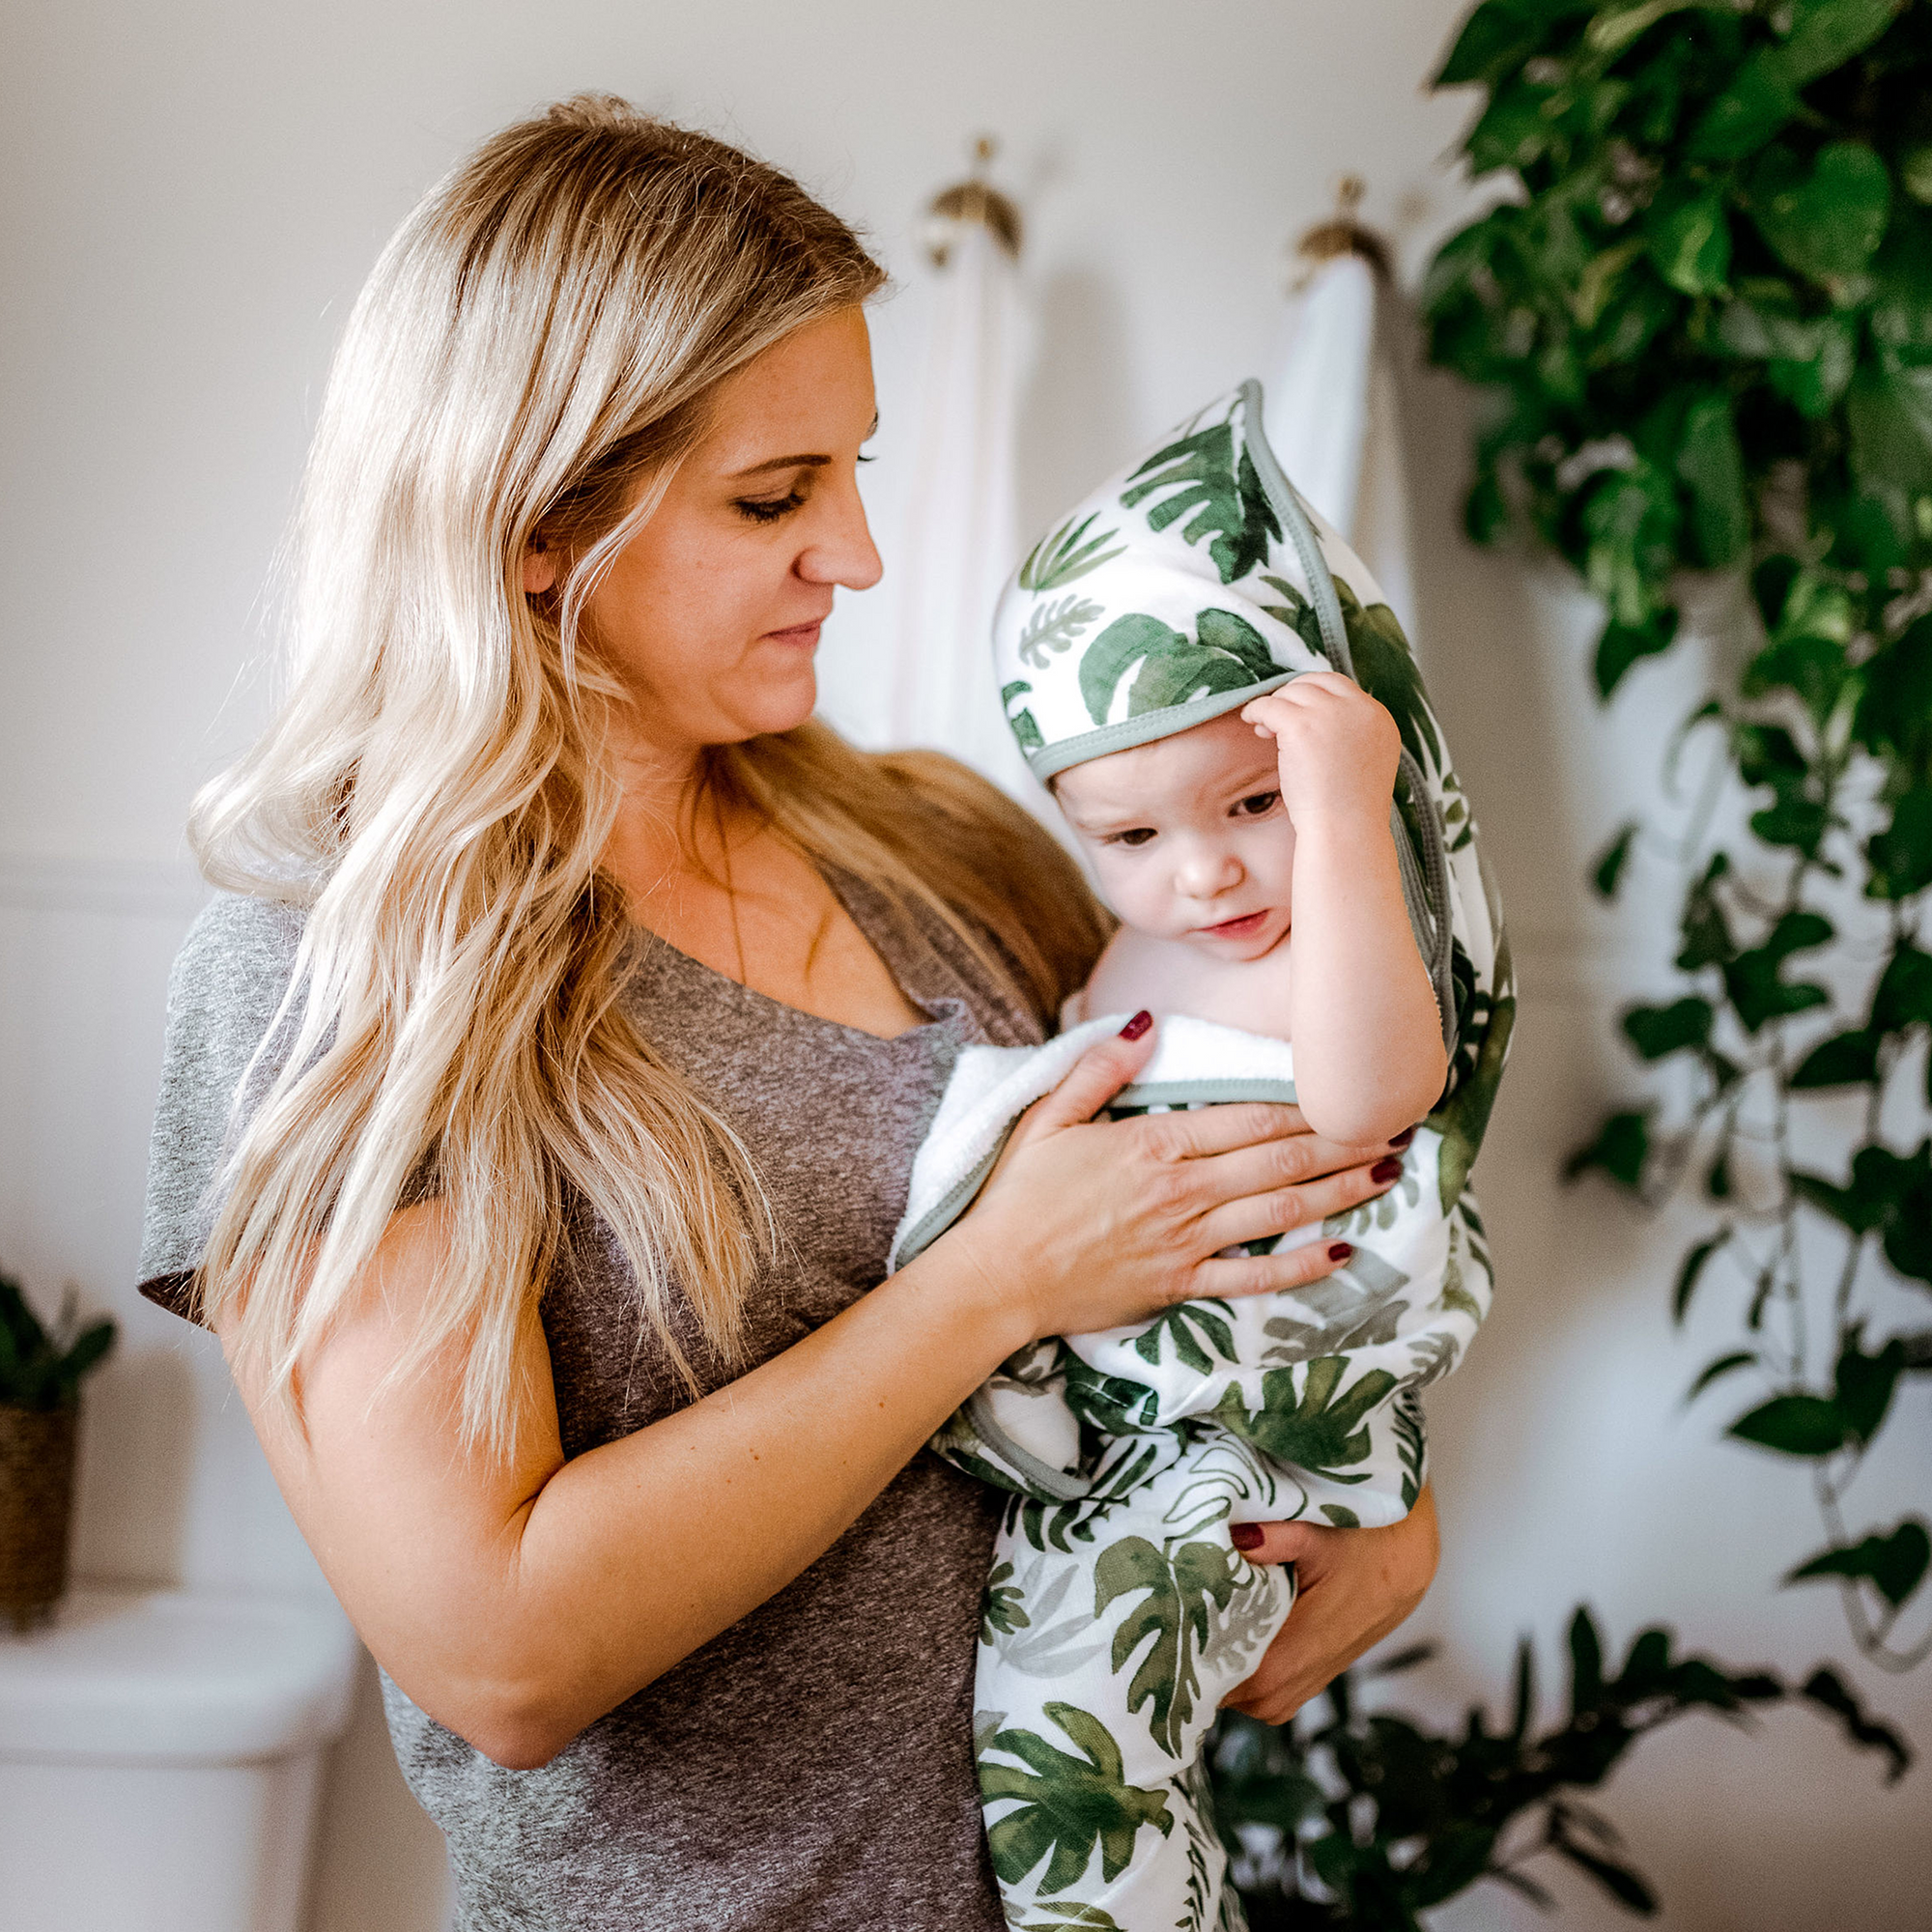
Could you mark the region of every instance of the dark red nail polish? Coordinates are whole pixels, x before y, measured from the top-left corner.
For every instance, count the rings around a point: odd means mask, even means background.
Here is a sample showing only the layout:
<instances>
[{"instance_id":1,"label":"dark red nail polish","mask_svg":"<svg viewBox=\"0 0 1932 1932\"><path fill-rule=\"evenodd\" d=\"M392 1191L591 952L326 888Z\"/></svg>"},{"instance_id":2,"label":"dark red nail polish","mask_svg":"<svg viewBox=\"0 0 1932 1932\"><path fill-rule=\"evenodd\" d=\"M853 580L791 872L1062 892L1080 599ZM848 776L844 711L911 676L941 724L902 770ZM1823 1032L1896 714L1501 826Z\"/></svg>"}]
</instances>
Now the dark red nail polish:
<instances>
[{"instance_id":1,"label":"dark red nail polish","mask_svg":"<svg viewBox=\"0 0 1932 1932\"><path fill-rule=\"evenodd\" d=\"M1139 1039L1152 1024L1152 1016L1150 1010L1142 1009L1133 1015L1121 1030L1121 1037L1130 1040Z\"/></svg>"},{"instance_id":2,"label":"dark red nail polish","mask_svg":"<svg viewBox=\"0 0 1932 1932\"><path fill-rule=\"evenodd\" d=\"M1260 1525L1252 1523L1238 1523L1231 1525L1230 1534L1234 1547L1242 1550L1251 1550L1260 1547L1264 1540L1264 1532Z\"/></svg>"},{"instance_id":3,"label":"dark red nail polish","mask_svg":"<svg viewBox=\"0 0 1932 1932\"><path fill-rule=\"evenodd\" d=\"M1394 1157L1388 1157L1378 1162L1370 1169L1370 1179L1374 1181L1381 1183L1393 1181L1400 1177L1402 1170L1402 1162Z\"/></svg>"},{"instance_id":4,"label":"dark red nail polish","mask_svg":"<svg viewBox=\"0 0 1932 1932\"><path fill-rule=\"evenodd\" d=\"M1412 1126L1391 1138L1388 1144L1390 1148L1399 1150L1407 1148L1414 1139L1416 1128Z\"/></svg>"},{"instance_id":5,"label":"dark red nail polish","mask_svg":"<svg viewBox=\"0 0 1932 1932\"><path fill-rule=\"evenodd\" d=\"M1338 1264L1347 1261L1354 1252L1352 1244L1345 1242L1337 1242L1330 1245L1327 1252L1330 1260Z\"/></svg>"}]
</instances>

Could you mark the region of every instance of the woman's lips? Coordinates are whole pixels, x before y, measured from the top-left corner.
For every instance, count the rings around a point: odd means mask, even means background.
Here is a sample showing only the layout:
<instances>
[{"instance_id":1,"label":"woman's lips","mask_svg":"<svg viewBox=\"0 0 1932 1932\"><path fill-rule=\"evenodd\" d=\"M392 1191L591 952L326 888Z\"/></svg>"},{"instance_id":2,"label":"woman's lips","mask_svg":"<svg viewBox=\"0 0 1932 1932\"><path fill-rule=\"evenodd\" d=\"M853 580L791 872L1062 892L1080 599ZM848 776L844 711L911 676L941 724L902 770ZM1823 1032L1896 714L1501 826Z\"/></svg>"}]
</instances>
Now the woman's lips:
<instances>
[{"instance_id":1,"label":"woman's lips","mask_svg":"<svg viewBox=\"0 0 1932 1932\"><path fill-rule=\"evenodd\" d=\"M810 649L816 647L819 641L823 619L764 634L764 640Z\"/></svg>"},{"instance_id":2,"label":"woman's lips","mask_svg":"<svg viewBox=\"0 0 1932 1932\"><path fill-rule=\"evenodd\" d=\"M1198 929L1198 933L1219 937L1237 938L1249 936L1260 928L1268 917L1267 909L1256 912Z\"/></svg>"}]
</instances>

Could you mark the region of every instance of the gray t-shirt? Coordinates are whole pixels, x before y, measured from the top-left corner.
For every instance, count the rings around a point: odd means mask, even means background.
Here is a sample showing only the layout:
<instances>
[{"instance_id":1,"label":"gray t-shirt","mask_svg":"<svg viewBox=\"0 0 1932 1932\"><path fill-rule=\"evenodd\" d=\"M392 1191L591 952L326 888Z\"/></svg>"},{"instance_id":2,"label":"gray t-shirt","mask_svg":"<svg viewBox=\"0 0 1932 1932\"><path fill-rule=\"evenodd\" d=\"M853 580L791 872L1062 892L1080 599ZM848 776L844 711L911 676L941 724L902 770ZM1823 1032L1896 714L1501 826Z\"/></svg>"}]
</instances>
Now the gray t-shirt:
<instances>
[{"instance_id":1,"label":"gray t-shirt","mask_svg":"<svg viewBox=\"0 0 1932 1932\"><path fill-rule=\"evenodd\" d=\"M922 1451L828 1553L775 1597L583 1732L547 1767L523 1773L497 1767L383 1681L392 1739L409 1784L445 1834L458 1886L458 1932L797 1932L879 1926L901 1932L994 1932L1004 1924L983 1844L971 1750L971 1691L980 1605L997 1510L990 1493ZM961 1044L1037 1040L1037 1024L1001 1002L943 931L903 928L875 895L840 877L838 891L927 1021L889 1041L775 1004L641 933L634 946L625 995L645 1036L706 1094L743 1138L780 1218L782 1256L760 1276L749 1303L747 1367L779 1353L879 1283L912 1161ZM188 1315L232 1096L290 979L301 916L265 901L224 895L199 917L173 969L163 1077L152 1150L140 1288L162 1304ZM670 1414L689 1399L635 1314L634 1284L606 1228L580 1209L542 1304L565 1454L573 1457ZM730 1375L700 1355L696 1366L707 1390Z\"/></svg>"}]
</instances>

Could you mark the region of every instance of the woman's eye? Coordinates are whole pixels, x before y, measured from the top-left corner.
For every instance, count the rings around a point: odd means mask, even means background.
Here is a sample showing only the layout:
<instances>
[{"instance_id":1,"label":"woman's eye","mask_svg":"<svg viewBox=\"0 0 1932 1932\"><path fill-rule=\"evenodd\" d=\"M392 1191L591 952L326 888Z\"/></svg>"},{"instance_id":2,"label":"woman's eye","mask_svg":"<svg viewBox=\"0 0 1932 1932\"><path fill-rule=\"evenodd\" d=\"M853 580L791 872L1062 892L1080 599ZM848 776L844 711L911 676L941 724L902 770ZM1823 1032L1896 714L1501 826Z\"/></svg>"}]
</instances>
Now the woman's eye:
<instances>
[{"instance_id":1,"label":"woman's eye","mask_svg":"<svg viewBox=\"0 0 1932 1932\"><path fill-rule=\"evenodd\" d=\"M803 505L806 497L795 489L781 497L761 499L753 498L737 499L734 506L748 521L758 524L774 524Z\"/></svg>"},{"instance_id":2,"label":"woman's eye","mask_svg":"<svg viewBox=\"0 0 1932 1932\"><path fill-rule=\"evenodd\" d=\"M1252 795L1240 801L1236 809L1237 815L1252 817L1264 816L1271 810L1280 798L1279 790L1271 790L1263 793Z\"/></svg>"}]
</instances>

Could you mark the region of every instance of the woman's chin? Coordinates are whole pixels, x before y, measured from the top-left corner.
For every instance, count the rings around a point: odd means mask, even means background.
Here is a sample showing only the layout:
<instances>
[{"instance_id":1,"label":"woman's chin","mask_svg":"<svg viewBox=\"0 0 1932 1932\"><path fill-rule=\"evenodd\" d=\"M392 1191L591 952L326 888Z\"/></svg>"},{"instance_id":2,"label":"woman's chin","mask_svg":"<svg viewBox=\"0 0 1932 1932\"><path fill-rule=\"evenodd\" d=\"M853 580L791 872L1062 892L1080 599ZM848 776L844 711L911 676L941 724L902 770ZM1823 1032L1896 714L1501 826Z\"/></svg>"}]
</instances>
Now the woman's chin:
<instances>
[{"instance_id":1,"label":"woman's chin","mask_svg":"<svg viewBox=\"0 0 1932 1932\"><path fill-rule=\"evenodd\" d=\"M793 730L810 720L815 708L817 695L815 669L808 661L799 674L770 681L732 707L742 728L734 734L736 741Z\"/></svg>"}]
</instances>

